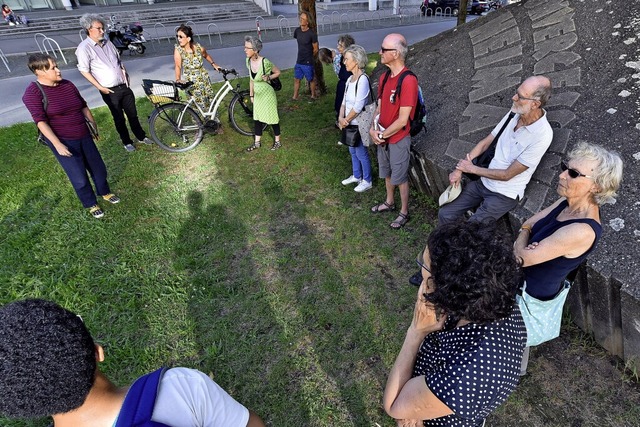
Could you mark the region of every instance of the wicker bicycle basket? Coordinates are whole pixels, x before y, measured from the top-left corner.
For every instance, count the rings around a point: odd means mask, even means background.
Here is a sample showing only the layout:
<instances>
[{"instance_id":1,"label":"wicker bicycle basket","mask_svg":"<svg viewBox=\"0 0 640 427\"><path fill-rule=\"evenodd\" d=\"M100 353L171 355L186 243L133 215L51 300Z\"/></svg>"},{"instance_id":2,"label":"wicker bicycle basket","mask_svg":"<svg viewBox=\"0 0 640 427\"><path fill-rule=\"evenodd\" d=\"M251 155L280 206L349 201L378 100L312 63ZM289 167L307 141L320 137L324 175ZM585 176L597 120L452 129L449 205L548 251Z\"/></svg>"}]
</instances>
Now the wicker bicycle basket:
<instances>
[{"instance_id":1,"label":"wicker bicycle basket","mask_svg":"<svg viewBox=\"0 0 640 427\"><path fill-rule=\"evenodd\" d=\"M159 105L179 100L178 90L174 82L156 80L144 79L142 85L145 93L149 100L155 105Z\"/></svg>"}]
</instances>

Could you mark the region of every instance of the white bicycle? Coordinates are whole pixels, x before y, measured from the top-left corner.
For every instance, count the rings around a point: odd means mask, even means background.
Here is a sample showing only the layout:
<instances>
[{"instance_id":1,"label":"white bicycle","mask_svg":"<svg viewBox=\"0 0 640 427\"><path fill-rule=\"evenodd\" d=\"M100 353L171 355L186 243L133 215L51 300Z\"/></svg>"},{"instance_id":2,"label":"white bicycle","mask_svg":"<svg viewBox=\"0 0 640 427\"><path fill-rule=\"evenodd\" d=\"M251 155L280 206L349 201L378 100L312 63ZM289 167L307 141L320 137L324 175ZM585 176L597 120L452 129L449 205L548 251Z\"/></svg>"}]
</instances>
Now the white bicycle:
<instances>
[{"instance_id":1,"label":"white bicycle","mask_svg":"<svg viewBox=\"0 0 640 427\"><path fill-rule=\"evenodd\" d=\"M242 135L254 136L253 108L251 103L249 89L242 89L239 82L234 88L227 76L234 75L234 80L238 75L235 69L220 69L225 82L220 88L212 100L207 111L203 110L190 92L193 82L181 83L144 79L142 85L146 95L155 107L149 118L149 128L151 136L160 147L170 152L184 152L195 148L202 140L206 131L214 132L221 126L217 116L218 110L223 100L229 92L234 93L228 108L229 119L234 129ZM184 90L189 96L188 102L180 101L178 89Z\"/></svg>"}]
</instances>

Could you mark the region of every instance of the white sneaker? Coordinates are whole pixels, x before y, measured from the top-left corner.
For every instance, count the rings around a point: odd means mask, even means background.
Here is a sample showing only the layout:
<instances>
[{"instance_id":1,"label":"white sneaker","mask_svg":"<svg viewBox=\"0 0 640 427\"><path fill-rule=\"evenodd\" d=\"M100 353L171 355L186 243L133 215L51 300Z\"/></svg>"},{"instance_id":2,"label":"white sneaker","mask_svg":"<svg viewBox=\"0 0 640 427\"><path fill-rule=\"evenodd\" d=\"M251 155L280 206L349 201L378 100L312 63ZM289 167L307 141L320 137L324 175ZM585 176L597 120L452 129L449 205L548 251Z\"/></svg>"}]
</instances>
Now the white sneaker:
<instances>
[{"instance_id":1,"label":"white sneaker","mask_svg":"<svg viewBox=\"0 0 640 427\"><path fill-rule=\"evenodd\" d=\"M154 141L147 137L145 137L142 141L138 141L140 142L148 145L153 145L154 143Z\"/></svg>"},{"instance_id":2,"label":"white sneaker","mask_svg":"<svg viewBox=\"0 0 640 427\"><path fill-rule=\"evenodd\" d=\"M124 147L127 152L132 152L136 151L136 148L131 144L128 144L124 145Z\"/></svg>"},{"instance_id":3,"label":"white sneaker","mask_svg":"<svg viewBox=\"0 0 640 427\"><path fill-rule=\"evenodd\" d=\"M355 187L354 191L359 192L363 192L372 188L372 183L367 181L363 179L364 180L361 180L359 184Z\"/></svg>"},{"instance_id":4,"label":"white sneaker","mask_svg":"<svg viewBox=\"0 0 640 427\"><path fill-rule=\"evenodd\" d=\"M347 185L355 183L360 183L361 181L361 179L356 178L352 175L346 179L342 181L342 185Z\"/></svg>"}]
</instances>

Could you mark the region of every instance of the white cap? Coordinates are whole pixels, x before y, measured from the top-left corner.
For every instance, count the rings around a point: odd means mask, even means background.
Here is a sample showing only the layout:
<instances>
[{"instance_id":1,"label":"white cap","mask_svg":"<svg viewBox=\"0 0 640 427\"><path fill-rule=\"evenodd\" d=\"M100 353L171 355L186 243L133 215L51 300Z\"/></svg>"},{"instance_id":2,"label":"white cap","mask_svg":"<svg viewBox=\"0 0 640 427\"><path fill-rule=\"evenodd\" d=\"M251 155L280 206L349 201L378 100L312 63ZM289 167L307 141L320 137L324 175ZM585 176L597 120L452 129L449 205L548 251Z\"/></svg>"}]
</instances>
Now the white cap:
<instances>
[{"instance_id":1,"label":"white cap","mask_svg":"<svg viewBox=\"0 0 640 427\"><path fill-rule=\"evenodd\" d=\"M462 184L459 182L457 187L453 187L453 185L449 185L445 191L440 195L439 200L439 206L442 206L453 201L460 195L462 188Z\"/></svg>"}]
</instances>

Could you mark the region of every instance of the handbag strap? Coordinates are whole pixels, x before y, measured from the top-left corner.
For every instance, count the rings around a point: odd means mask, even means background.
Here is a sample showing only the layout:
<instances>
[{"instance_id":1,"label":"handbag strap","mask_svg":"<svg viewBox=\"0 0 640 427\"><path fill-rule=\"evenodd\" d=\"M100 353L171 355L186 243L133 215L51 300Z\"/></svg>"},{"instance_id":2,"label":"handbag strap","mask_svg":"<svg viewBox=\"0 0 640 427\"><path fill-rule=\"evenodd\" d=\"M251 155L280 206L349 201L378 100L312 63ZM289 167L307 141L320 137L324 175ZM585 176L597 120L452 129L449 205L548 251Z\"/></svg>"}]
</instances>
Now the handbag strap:
<instances>
[{"instance_id":1,"label":"handbag strap","mask_svg":"<svg viewBox=\"0 0 640 427\"><path fill-rule=\"evenodd\" d=\"M264 75L266 75L265 65L264 64L265 59L263 56L262 61L263 76ZM272 74L271 72L270 74Z\"/></svg>"},{"instance_id":2,"label":"handbag strap","mask_svg":"<svg viewBox=\"0 0 640 427\"><path fill-rule=\"evenodd\" d=\"M493 140L491 144L487 149L487 151L492 150L494 150L501 135L514 116L515 114L514 112L510 111L509 115L505 122L496 136Z\"/></svg>"},{"instance_id":3,"label":"handbag strap","mask_svg":"<svg viewBox=\"0 0 640 427\"><path fill-rule=\"evenodd\" d=\"M35 83L42 95L43 99L42 98L43 108L45 113L45 117L47 115L48 101L47 95L46 94L40 82L36 80Z\"/></svg>"},{"instance_id":4,"label":"handbag strap","mask_svg":"<svg viewBox=\"0 0 640 427\"><path fill-rule=\"evenodd\" d=\"M371 102L375 102L375 100L372 95L372 89L370 81L366 73L363 70L363 72L360 76L356 81L355 88L355 95L357 98L357 90L359 81L361 77L365 77L367 80L369 87L370 91L369 92L369 98L373 101ZM364 109L364 107L370 103L364 105L362 110L356 116L356 117L361 114ZM346 119L346 107L345 110L344 116Z\"/></svg>"}]
</instances>

